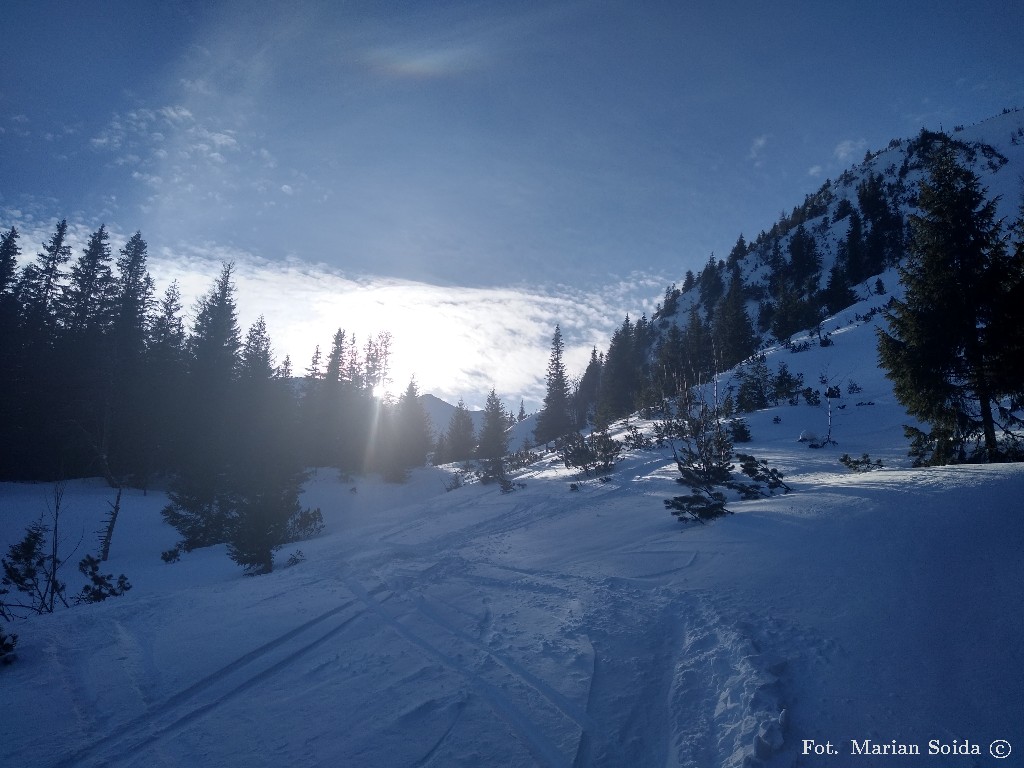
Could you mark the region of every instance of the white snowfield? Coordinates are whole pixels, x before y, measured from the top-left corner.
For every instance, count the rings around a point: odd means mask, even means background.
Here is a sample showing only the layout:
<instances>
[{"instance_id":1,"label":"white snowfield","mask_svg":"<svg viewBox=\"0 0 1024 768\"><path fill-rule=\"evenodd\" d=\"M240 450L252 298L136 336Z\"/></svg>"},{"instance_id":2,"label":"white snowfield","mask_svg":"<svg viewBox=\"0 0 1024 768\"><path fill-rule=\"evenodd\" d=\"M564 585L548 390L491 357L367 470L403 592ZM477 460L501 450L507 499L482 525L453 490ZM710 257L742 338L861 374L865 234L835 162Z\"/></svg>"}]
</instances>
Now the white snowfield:
<instances>
[{"instance_id":1,"label":"white snowfield","mask_svg":"<svg viewBox=\"0 0 1024 768\"><path fill-rule=\"evenodd\" d=\"M815 386L821 370L844 381L832 432L839 445L813 450L795 440L803 430L826 432L825 407L781 405L749 416L753 442L736 446L783 470L793 493L730 505L737 513L705 525L680 523L664 509L662 500L683 491L669 451L630 451L607 480L576 477L550 457L517 474L516 492L473 484L445 493L443 470L418 469L407 485L388 485L367 477L342 482L332 470L320 469L307 485L303 503L324 510L326 535L282 549L274 574L246 578L220 547L192 552L170 566L158 557L177 537L161 520L162 493L126 492L106 572L127 574L134 588L125 596L15 623L17 659L0 670L0 765L12 768L102 766L325 766L1011 766L1024 762L1024 465L908 469L901 426L906 419L874 364L871 326L845 325L831 348L769 355L772 370L781 359ZM86 536L65 570L71 594L81 586L74 564L92 545L113 493L96 480L68 484L62 535L67 551ZM3 552L46 507L49 485L0 485L0 544ZM877 472L850 474L836 458L866 452L887 465ZM856 749L918 747L918 755L864 757ZM1009 742L1011 758L997 761L989 752L996 739ZM282 567L297 548L305 561ZM863 388L847 395L847 379Z\"/></svg>"}]
</instances>

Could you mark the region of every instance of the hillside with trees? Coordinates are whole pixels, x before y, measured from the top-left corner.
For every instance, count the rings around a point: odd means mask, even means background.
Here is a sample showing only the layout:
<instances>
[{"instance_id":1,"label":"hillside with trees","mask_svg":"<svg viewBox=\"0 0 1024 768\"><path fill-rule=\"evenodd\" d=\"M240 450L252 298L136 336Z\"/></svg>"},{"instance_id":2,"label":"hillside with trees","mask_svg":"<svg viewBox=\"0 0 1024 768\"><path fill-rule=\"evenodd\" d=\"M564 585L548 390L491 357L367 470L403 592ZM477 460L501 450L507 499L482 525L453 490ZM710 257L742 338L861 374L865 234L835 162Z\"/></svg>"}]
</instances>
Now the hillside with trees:
<instances>
[{"instance_id":1,"label":"hillside with trees","mask_svg":"<svg viewBox=\"0 0 1024 768\"><path fill-rule=\"evenodd\" d=\"M747 383L736 393L741 411L765 406L767 399L754 393L758 387L787 393L793 388L782 370L776 382L756 386L760 353L780 345L795 352L832 343L827 319L857 302L874 295L902 340L882 334L880 363L892 374L907 410L934 425L933 431L908 433L923 461L1009 456L996 442L997 420L1002 441L1014 444L1020 423L1024 376L1021 372L1019 328L1024 327L1021 300L1024 122L1019 111L1007 110L1000 116L948 135L924 130L910 140L894 139L884 151L866 153L862 163L829 181L749 242L741 233L725 260L711 255L702 269L669 286L651 318L625 318L602 355L595 348L589 365L569 397L574 429L599 426L637 411L652 412L694 387L738 366L738 377ZM925 348L924 329L952 341L941 327L959 339L945 355ZM983 451L968 447L982 433ZM900 297L907 291L906 301L922 309L917 316ZM549 417L544 409L537 418L542 425ZM545 431L537 441L552 439Z\"/></svg>"}]
</instances>

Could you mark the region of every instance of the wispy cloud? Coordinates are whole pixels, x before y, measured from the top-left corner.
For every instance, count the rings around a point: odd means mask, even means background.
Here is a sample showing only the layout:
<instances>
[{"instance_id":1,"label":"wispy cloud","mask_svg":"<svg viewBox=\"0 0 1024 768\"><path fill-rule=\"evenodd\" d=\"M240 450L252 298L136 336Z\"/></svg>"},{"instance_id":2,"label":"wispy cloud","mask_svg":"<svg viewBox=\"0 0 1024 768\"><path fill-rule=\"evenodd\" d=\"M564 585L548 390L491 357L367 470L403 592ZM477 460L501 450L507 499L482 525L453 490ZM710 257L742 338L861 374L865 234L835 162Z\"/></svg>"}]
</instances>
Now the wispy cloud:
<instances>
[{"instance_id":1,"label":"wispy cloud","mask_svg":"<svg viewBox=\"0 0 1024 768\"><path fill-rule=\"evenodd\" d=\"M565 361L571 373L582 373L593 346L603 349L625 313L649 312L664 281L659 277L638 273L605 288L585 292L564 286L484 288L455 287L366 276L352 277L321 264L315 265L293 258L283 262L264 262L242 251L217 246L201 246L163 250L153 259L152 273L162 286L177 279L188 306L208 290L224 261L234 261L240 320L245 328L260 315L265 316L280 361L288 353L297 372L307 365L317 344L326 352L335 329L344 328L363 342L383 330L393 334L392 381L399 390L415 375L420 389L454 401L463 396L469 404L480 406L492 386L505 398L524 398L536 407L544 396L544 376L554 325L560 323L566 342Z\"/></svg>"},{"instance_id":2,"label":"wispy cloud","mask_svg":"<svg viewBox=\"0 0 1024 768\"><path fill-rule=\"evenodd\" d=\"M748 158L754 162L755 167L760 167L763 163L762 155L763 151L767 145L769 137L763 134L755 138L752 143L748 156Z\"/></svg>"},{"instance_id":3,"label":"wispy cloud","mask_svg":"<svg viewBox=\"0 0 1024 768\"><path fill-rule=\"evenodd\" d=\"M855 159L857 155L863 153L867 146L867 141L863 139L852 140L849 139L839 142L835 148L833 153L836 159L842 162L846 162L850 160Z\"/></svg>"},{"instance_id":4,"label":"wispy cloud","mask_svg":"<svg viewBox=\"0 0 1024 768\"><path fill-rule=\"evenodd\" d=\"M450 47L416 47L412 46L398 47L378 47L367 52L365 59L371 69L390 76L422 79L439 78L459 74L480 65L483 59L482 52L474 46Z\"/></svg>"}]
</instances>

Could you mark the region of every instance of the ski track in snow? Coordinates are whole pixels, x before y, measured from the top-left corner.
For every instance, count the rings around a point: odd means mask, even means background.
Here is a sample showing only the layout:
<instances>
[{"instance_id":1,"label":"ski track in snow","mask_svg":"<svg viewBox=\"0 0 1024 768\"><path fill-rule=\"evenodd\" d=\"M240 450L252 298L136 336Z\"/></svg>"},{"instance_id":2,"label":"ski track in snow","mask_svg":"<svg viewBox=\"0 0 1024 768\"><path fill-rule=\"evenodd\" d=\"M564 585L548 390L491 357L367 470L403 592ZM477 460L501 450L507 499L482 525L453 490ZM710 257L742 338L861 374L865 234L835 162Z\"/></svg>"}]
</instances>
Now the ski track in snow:
<instances>
[{"instance_id":1,"label":"ski track in snow","mask_svg":"<svg viewBox=\"0 0 1024 768\"><path fill-rule=\"evenodd\" d=\"M218 707L238 697L270 677L279 673L304 655L334 638L352 622L362 615L363 610L348 611L358 602L353 598L247 653L164 701L151 706L147 711L126 723L115 725L109 733L53 763L53 768L70 768L87 765L106 766L128 762L159 740L174 733ZM322 625L329 627L324 632Z\"/></svg>"}]
</instances>

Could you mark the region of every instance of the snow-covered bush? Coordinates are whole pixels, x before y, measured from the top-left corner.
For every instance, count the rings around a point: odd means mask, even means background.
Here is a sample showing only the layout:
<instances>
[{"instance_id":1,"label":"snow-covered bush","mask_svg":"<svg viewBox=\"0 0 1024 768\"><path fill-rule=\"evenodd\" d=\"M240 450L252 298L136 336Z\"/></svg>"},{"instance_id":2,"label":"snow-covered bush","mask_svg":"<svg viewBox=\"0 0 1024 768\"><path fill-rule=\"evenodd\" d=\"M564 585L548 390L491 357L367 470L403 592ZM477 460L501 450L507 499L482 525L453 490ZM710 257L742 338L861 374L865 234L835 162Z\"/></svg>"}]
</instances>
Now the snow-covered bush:
<instances>
[{"instance_id":1,"label":"snow-covered bush","mask_svg":"<svg viewBox=\"0 0 1024 768\"><path fill-rule=\"evenodd\" d=\"M733 451L733 440L720 415L719 409L700 398L680 402L679 415L667 418L656 427L656 433L670 443L680 476L675 481L691 490L688 495L677 496L664 501L665 507L682 521L693 519L702 523L732 512L726 506L728 492L742 499L750 499L770 495L780 487L787 493L790 489L782 480L782 474L752 456L745 454L734 454L741 462L741 471L751 479L753 483L743 481L734 476ZM767 492L761 488L762 483L767 487Z\"/></svg>"}]
</instances>

